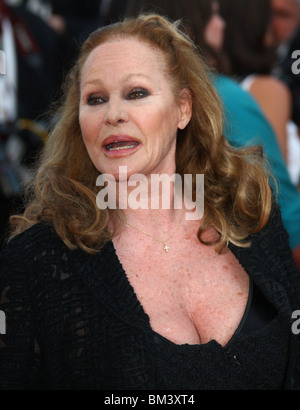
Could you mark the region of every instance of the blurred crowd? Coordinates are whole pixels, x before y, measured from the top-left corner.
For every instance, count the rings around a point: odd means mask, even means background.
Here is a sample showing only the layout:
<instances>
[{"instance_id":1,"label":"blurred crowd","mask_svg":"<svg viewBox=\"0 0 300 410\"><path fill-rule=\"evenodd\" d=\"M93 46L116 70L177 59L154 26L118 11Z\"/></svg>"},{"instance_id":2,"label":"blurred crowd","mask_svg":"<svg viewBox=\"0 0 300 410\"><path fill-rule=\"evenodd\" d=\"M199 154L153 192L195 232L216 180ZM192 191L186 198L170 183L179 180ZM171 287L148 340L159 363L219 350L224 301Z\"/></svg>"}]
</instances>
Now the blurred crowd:
<instances>
[{"instance_id":1,"label":"blurred crowd","mask_svg":"<svg viewBox=\"0 0 300 410\"><path fill-rule=\"evenodd\" d=\"M156 11L172 19L183 19L187 31L193 38L216 75L215 83L224 104L224 111L227 116L225 134L231 143L238 146L259 141L264 148L277 184L279 199L285 225L290 235L292 249L300 251L300 76L294 68L300 67L300 0L213 0L213 9L208 9L212 2L204 0L84 0L0 0L0 48L5 54L5 73L0 75L0 247L4 243L9 215L22 209L25 183L32 177L37 160L47 137L47 129L54 119L51 113L52 104L58 99L64 78L76 57L80 44L97 28L142 11ZM299 54L292 53L299 49Z\"/></svg>"}]
</instances>

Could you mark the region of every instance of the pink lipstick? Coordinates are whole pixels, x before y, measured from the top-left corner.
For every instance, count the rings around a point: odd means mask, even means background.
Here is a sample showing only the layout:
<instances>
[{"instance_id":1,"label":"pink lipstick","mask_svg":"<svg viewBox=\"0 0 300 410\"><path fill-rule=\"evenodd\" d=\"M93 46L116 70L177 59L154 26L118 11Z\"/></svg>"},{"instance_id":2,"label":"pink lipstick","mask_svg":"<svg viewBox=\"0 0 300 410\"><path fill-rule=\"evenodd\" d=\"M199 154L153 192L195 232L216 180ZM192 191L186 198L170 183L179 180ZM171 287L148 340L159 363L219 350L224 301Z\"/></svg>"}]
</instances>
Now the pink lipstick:
<instances>
[{"instance_id":1,"label":"pink lipstick","mask_svg":"<svg viewBox=\"0 0 300 410\"><path fill-rule=\"evenodd\" d=\"M136 151L139 146L140 146L141 142L136 139L126 135L111 135L104 140L102 144L102 148L107 156L119 157L128 155Z\"/></svg>"}]
</instances>

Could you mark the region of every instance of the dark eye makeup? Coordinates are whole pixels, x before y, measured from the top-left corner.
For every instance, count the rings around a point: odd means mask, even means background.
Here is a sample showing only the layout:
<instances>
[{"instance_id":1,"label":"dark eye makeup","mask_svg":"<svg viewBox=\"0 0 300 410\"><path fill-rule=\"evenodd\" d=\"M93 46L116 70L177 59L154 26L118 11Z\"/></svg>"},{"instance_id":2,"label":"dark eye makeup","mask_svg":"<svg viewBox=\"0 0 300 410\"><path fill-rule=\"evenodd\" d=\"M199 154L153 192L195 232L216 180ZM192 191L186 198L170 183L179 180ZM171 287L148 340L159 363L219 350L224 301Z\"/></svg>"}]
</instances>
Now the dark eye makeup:
<instances>
[{"instance_id":1,"label":"dark eye makeup","mask_svg":"<svg viewBox=\"0 0 300 410\"><path fill-rule=\"evenodd\" d=\"M151 94L150 93L150 92L144 88L135 88L131 90L126 94L125 95L126 100L137 100L146 97ZM95 94L93 94L87 97L87 104L90 105L99 105L104 103L108 101L108 98Z\"/></svg>"},{"instance_id":2,"label":"dark eye makeup","mask_svg":"<svg viewBox=\"0 0 300 410\"><path fill-rule=\"evenodd\" d=\"M127 99L131 100L140 99L145 97L149 95L150 94L149 91L143 88L136 88L129 92L127 96Z\"/></svg>"},{"instance_id":3,"label":"dark eye makeup","mask_svg":"<svg viewBox=\"0 0 300 410\"><path fill-rule=\"evenodd\" d=\"M87 104L90 105L95 105L102 104L107 101L103 98L99 96L95 95L92 95L87 98Z\"/></svg>"}]
</instances>

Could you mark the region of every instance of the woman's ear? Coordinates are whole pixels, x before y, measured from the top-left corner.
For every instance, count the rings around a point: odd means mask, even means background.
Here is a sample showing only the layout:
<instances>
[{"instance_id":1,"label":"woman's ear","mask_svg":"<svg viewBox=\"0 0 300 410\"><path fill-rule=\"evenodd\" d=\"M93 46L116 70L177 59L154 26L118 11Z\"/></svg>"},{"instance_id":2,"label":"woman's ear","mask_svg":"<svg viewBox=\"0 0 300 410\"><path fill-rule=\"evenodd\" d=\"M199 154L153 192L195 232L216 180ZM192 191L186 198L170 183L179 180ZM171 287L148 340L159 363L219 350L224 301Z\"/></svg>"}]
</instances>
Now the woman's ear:
<instances>
[{"instance_id":1,"label":"woman's ear","mask_svg":"<svg viewBox=\"0 0 300 410\"><path fill-rule=\"evenodd\" d=\"M179 117L178 128L182 130L187 126L192 116L192 95L190 90L186 88L184 88L179 94L178 98L179 104L178 102L179 110Z\"/></svg>"}]
</instances>

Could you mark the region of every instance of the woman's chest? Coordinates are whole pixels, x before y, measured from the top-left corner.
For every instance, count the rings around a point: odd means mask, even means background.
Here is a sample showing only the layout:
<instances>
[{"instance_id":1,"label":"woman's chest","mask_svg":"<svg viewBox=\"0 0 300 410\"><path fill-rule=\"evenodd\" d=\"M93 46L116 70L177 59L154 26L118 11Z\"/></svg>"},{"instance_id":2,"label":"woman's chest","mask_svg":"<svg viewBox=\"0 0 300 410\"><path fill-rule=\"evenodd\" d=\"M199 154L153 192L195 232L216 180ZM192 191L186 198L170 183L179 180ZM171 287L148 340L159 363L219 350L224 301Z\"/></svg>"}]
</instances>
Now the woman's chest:
<instances>
[{"instance_id":1,"label":"woman's chest","mask_svg":"<svg viewBox=\"0 0 300 410\"><path fill-rule=\"evenodd\" d=\"M206 249L204 253L186 248L184 252L178 248L173 254L147 252L135 253L133 258L131 252L119 252L119 257L131 285L145 312L149 317L151 326L154 331L174 342L179 344L188 343L192 344L205 343L213 338L223 345L230 339L242 319L248 299L249 287L249 277L232 253L228 251L225 255L218 255L211 249Z\"/></svg>"}]
</instances>

